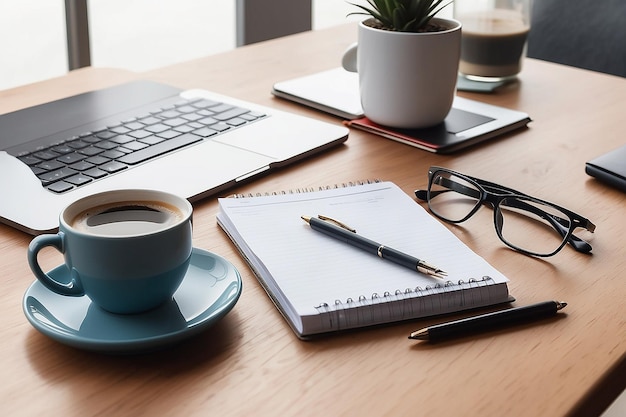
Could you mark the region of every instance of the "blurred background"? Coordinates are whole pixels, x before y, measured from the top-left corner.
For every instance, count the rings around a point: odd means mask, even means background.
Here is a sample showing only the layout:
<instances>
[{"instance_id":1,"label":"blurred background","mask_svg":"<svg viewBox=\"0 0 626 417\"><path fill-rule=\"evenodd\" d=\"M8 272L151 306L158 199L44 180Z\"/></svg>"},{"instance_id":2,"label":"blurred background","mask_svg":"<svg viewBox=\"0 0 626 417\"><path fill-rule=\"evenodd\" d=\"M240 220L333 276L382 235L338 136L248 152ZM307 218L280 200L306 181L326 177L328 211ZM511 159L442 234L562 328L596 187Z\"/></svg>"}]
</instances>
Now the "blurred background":
<instances>
[{"instance_id":1,"label":"blurred background","mask_svg":"<svg viewBox=\"0 0 626 417\"><path fill-rule=\"evenodd\" d=\"M143 71L236 48L236 15L235 0L88 0L92 66L121 68L137 71ZM65 2L61 0L1 0L0 8L0 90L62 75L68 70L65 19ZM362 19L358 16L346 16L356 8L343 0L312 0L312 26L314 30Z\"/></svg>"}]
</instances>

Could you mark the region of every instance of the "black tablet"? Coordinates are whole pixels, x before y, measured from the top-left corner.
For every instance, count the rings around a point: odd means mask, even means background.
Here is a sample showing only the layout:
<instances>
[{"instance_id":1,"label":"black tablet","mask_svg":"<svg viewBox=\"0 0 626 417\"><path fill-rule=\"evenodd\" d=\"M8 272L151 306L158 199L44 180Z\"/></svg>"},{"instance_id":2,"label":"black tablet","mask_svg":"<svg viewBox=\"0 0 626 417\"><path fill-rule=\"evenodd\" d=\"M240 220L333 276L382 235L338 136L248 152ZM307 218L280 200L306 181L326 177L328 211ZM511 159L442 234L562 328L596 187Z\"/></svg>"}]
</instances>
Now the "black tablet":
<instances>
[{"instance_id":1,"label":"black tablet","mask_svg":"<svg viewBox=\"0 0 626 417\"><path fill-rule=\"evenodd\" d=\"M596 178L621 190L626 192L626 145L604 154L586 163L585 170L587 174Z\"/></svg>"}]
</instances>

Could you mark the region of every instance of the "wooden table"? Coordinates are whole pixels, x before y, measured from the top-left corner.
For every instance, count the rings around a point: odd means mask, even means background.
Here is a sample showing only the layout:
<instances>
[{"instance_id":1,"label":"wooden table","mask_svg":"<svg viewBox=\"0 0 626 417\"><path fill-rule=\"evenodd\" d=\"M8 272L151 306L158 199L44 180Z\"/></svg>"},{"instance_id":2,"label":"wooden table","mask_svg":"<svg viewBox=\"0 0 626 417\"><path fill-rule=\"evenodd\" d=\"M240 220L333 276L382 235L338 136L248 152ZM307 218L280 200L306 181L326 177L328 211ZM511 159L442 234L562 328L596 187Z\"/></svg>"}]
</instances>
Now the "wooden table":
<instances>
[{"instance_id":1,"label":"wooden table","mask_svg":"<svg viewBox=\"0 0 626 417\"><path fill-rule=\"evenodd\" d=\"M136 356L108 356L77 350L59 344L38 333L28 324L21 310L22 295L33 280L25 255L30 236L0 224L0 256L5 284L0 294L1 329L0 362L0 407L3 415L132 415L246 415L333 415L517 416L598 415L626 386L626 284L626 249L625 194L593 180L584 173L584 161L624 144L624 106L626 83L624 79L528 59L520 76L520 83L492 95L458 93L462 96L528 112L533 120L528 129L450 156L439 156L354 130L345 145L236 189L231 192L279 190L369 178L389 179L409 193L425 185L428 166L440 165L503 184L552 201L590 218L597 225L591 257L566 248L550 259L534 259L508 250L496 236L488 208L462 226L448 226L457 236L511 279L510 288L518 306L551 299L568 301L565 318L436 345L408 341L409 332L439 320L430 319L341 334L308 342L299 342L216 222L217 200L211 197L195 205L194 244L228 258L242 273L245 288L237 305L220 323L199 336L165 351ZM57 79L0 92L0 113L135 78L147 78L187 88L199 87L337 123L341 120L271 97L269 90L273 82L337 66L344 49L356 39L356 27L351 25L301 34L141 74L93 68L79 70ZM62 261L52 249L41 256L44 267L52 268Z\"/></svg>"}]
</instances>

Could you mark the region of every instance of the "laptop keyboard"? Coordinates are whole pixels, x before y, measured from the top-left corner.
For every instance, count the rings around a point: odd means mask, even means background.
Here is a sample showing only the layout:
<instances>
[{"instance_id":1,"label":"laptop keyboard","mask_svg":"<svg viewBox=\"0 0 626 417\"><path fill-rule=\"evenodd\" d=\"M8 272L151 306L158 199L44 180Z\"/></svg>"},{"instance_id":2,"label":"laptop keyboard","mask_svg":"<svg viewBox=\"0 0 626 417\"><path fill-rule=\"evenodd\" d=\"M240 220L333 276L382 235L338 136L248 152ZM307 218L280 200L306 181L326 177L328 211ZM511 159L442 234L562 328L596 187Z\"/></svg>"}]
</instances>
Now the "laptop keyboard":
<instances>
[{"instance_id":1,"label":"laptop keyboard","mask_svg":"<svg viewBox=\"0 0 626 417\"><path fill-rule=\"evenodd\" d=\"M45 146L40 146L29 152L22 152L18 158L30 167L45 188L54 193L63 193L133 167L154 158L246 125L267 115L224 103L203 99L177 101L174 105L159 108L154 111L105 127L86 132Z\"/></svg>"}]
</instances>

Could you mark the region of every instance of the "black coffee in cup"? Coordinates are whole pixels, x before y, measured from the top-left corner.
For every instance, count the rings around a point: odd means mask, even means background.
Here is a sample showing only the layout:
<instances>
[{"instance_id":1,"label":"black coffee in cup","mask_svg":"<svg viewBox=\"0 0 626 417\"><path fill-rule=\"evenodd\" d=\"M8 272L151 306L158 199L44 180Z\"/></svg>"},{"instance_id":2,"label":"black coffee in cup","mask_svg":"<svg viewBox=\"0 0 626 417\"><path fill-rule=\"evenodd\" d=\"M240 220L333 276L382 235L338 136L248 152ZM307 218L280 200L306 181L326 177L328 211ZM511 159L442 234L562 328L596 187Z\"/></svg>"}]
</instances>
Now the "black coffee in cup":
<instances>
[{"instance_id":1,"label":"black coffee in cup","mask_svg":"<svg viewBox=\"0 0 626 417\"><path fill-rule=\"evenodd\" d=\"M183 219L183 213L177 208L164 202L154 201L129 201L95 206L78 214L71 222L71 226L77 230L90 234L106 236L130 236L156 232L179 222Z\"/></svg>"},{"instance_id":2,"label":"black coffee in cup","mask_svg":"<svg viewBox=\"0 0 626 417\"><path fill-rule=\"evenodd\" d=\"M523 20L521 15L513 11L497 9L478 13L469 13L458 17L463 22L461 56L459 70L464 75L483 77L504 78L515 76L521 69L521 60L529 31L529 27Z\"/></svg>"}]
</instances>

